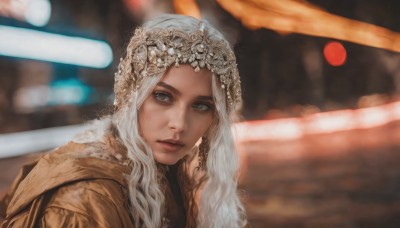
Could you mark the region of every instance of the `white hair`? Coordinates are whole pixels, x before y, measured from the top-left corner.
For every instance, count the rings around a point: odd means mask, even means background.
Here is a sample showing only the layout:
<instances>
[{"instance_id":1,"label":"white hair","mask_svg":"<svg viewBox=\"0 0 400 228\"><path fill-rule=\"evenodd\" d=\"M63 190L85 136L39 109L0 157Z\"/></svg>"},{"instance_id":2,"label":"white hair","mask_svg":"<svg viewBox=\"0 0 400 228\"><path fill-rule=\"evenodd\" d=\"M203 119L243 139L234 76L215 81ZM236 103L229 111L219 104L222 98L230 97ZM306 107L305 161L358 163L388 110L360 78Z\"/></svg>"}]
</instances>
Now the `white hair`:
<instances>
[{"instance_id":1,"label":"white hair","mask_svg":"<svg viewBox=\"0 0 400 228\"><path fill-rule=\"evenodd\" d=\"M212 86L216 108L216 112L218 121L212 126L207 136L210 146L206 166L206 173L203 174L206 178L204 185L200 193L200 205L198 205L197 222L197 227L242 227L246 221L245 216L244 208L237 194L237 176L239 165L239 160L234 146L230 120L227 112L225 98L223 92L217 79L213 77ZM139 228L139 221L143 222L144 227L159 227L163 214L163 210L165 198L157 180L157 169L151 148L147 145L139 134L138 111L141 105L161 78L161 75L144 80L139 90L133 93L131 102L121 110L116 113L113 118L113 122L118 130L120 139L126 147L128 152L128 156L132 161L133 170L128 178L129 182L130 198L132 209L132 214L136 224ZM195 181L191 181L193 185L202 185ZM183 164L183 166L189 166L192 164Z\"/></svg>"},{"instance_id":2,"label":"white hair","mask_svg":"<svg viewBox=\"0 0 400 228\"><path fill-rule=\"evenodd\" d=\"M139 131L138 114L138 110L161 77L148 77L148 80L144 80L142 85L137 91L132 92L131 101L113 116L113 122L117 129L121 140L127 149L128 156L132 162L132 171L128 178L130 199L132 207L132 213L135 224L135 227L141 227L140 221L144 227L159 227L163 213L164 195L160 188L158 181L158 174L156 164L151 149L140 135Z\"/></svg>"},{"instance_id":3,"label":"white hair","mask_svg":"<svg viewBox=\"0 0 400 228\"><path fill-rule=\"evenodd\" d=\"M198 218L198 227L241 227L245 225L246 221L245 210L237 194L237 181L239 165L239 160L237 152L234 145L231 129L231 125L229 116L227 112L225 98L223 92L220 88L220 85L214 77L212 86L218 117L218 123L211 128L208 137L210 145L210 149L207 160L207 181L201 194Z\"/></svg>"},{"instance_id":4,"label":"white hair","mask_svg":"<svg viewBox=\"0 0 400 228\"><path fill-rule=\"evenodd\" d=\"M216 227L225 227L230 228L243 227L247 222L244 208L237 194L237 183L239 164L238 154L235 149L231 129L230 114L227 110L226 97L217 78L212 77L212 88L216 109L213 123L206 136L210 145L205 171L199 171L201 178L189 171L188 167L192 166L193 159L182 159L180 168L188 181L189 188L182 189L185 196L188 216L194 216L196 226L205 228ZM127 178L129 185L129 196L132 208L131 213L136 227L160 227L164 215L165 197L158 182L158 169L150 147L145 142L139 132L138 111L145 100L150 94L163 75L153 75L143 78L139 88L131 93L130 100L115 113L111 118L112 123L118 131L118 137L127 149L128 156L132 162L132 172ZM191 17L175 15L164 15L143 25L146 29L174 27L191 34L200 21ZM225 40L221 34L207 23L204 23L211 37L216 40ZM194 196L198 189L200 194L200 202L195 202ZM185 193L187 189L195 192Z\"/></svg>"}]
</instances>

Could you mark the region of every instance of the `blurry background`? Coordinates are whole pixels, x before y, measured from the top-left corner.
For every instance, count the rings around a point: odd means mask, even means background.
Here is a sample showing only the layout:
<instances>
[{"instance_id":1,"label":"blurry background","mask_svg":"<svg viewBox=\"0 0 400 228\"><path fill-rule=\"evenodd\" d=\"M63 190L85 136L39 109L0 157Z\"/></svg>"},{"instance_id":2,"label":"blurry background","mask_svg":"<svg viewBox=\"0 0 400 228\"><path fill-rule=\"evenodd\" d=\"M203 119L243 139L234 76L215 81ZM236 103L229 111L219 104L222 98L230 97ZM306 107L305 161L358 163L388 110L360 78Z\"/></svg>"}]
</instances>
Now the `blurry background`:
<instances>
[{"instance_id":1,"label":"blurry background","mask_svg":"<svg viewBox=\"0 0 400 228\"><path fill-rule=\"evenodd\" d=\"M162 13L179 13L204 18L223 32L234 48L242 81L244 100L240 113L241 121L235 127L236 139L243 162L240 185L244 191L250 224L254 227L400 227L400 124L400 54L400 18L398 14L400 2L393 0L350 1L238 0L85 0L0 0L0 196L5 193L21 164L38 156L36 152L43 152L67 142L77 132L83 129L82 123L111 113L113 98L113 79L117 64L134 29L144 21Z\"/></svg>"}]
</instances>

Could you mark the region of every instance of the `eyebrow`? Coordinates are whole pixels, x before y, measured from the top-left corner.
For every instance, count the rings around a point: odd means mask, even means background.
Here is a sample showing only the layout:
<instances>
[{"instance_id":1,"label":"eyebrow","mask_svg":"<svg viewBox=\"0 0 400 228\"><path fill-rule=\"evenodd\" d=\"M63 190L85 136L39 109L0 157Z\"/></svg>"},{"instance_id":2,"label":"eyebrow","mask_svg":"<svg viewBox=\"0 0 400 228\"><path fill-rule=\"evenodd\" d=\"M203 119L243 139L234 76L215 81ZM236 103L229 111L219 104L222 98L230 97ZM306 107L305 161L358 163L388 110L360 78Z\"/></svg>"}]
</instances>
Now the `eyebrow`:
<instances>
[{"instance_id":1,"label":"eyebrow","mask_svg":"<svg viewBox=\"0 0 400 228\"><path fill-rule=\"evenodd\" d=\"M170 91L177 95L181 95L181 92L172 86L164 82L160 82L156 85L166 88L165 89L171 90ZM197 99L206 101L210 101L214 102L214 100L212 96L203 96L201 95L197 97Z\"/></svg>"},{"instance_id":2,"label":"eyebrow","mask_svg":"<svg viewBox=\"0 0 400 228\"><path fill-rule=\"evenodd\" d=\"M175 94L177 95L181 95L180 91L177 90L177 89L170 85L164 82L159 82L157 85L165 88L169 90Z\"/></svg>"},{"instance_id":3,"label":"eyebrow","mask_svg":"<svg viewBox=\"0 0 400 228\"><path fill-rule=\"evenodd\" d=\"M199 96L196 98L200 100L214 102L214 100L212 96Z\"/></svg>"}]
</instances>

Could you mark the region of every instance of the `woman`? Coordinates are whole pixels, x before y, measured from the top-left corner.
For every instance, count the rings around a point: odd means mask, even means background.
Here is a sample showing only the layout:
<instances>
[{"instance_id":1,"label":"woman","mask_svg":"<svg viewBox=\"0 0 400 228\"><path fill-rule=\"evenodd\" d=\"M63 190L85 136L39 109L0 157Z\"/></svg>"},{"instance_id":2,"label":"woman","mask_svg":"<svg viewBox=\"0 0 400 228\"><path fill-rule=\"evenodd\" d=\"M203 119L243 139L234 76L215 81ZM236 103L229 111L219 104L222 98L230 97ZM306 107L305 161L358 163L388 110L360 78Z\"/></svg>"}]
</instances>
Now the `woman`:
<instances>
[{"instance_id":1,"label":"woman","mask_svg":"<svg viewBox=\"0 0 400 228\"><path fill-rule=\"evenodd\" d=\"M233 142L229 117L241 96L240 83L235 57L227 42L218 31L205 22L190 17L174 15L163 15L137 29L128 46L126 57L121 60L115 78L115 113L95 125L94 129L78 136L74 141L46 155L32 165L24 167L4 200L7 210L1 227L189 227L243 227L246 222L244 209L236 193L238 161Z\"/></svg>"}]
</instances>

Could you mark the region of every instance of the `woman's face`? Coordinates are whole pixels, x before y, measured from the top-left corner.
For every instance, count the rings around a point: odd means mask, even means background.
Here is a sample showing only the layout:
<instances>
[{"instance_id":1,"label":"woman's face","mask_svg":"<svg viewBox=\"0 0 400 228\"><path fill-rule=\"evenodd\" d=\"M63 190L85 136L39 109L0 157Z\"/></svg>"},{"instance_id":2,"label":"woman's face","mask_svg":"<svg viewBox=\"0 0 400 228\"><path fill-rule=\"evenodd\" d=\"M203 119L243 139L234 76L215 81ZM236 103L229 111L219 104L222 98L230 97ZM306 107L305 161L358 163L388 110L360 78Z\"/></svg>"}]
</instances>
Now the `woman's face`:
<instances>
[{"instance_id":1,"label":"woman's face","mask_svg":"<svg viewBox=\"0 0 400 228\"><path fill-rule=\"evenodd\" d=\"M179 68L171 67L165 74L150 95L146 98L139 111L139 127L141 135L152 150L155 160L161 164L170 165L174 164L188 153L199 139L210 127L213 121L215 108L212 91L212 80L211 72L205 69L195 72L190 65L182 64Z\"/></svg>"}]
</instances>

